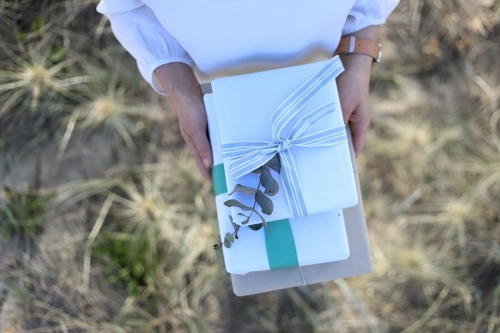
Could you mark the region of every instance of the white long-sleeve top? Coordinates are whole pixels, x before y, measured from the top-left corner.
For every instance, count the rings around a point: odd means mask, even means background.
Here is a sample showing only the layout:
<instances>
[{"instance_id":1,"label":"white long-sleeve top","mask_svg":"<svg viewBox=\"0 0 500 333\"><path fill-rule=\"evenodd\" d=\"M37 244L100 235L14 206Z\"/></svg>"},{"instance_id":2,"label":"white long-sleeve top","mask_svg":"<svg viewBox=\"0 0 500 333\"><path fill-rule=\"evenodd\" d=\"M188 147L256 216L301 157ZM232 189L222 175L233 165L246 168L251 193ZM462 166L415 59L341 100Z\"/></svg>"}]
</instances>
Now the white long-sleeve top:
<instances>
[{"instance_id":1,"label":"white long-sleeve top","mask_svg":"<svg viewBox=\"0 0 500 333\"><path fill-rule=\"evenodd\" d=\"M221 76L238 74L293 65L330 58L337 48L342 35L349 34L369 26L383 24L397 4L399 0L347 0L341 1L311 0L129 0L101 0L96 10L108 17L115 35L122 45L136 60L141 73L157 92L166 94L154 74L154 70L161 65L173 62L182 62L195 67L197 76L201 82L208 81Z\"/></svg>"}]
</instances>

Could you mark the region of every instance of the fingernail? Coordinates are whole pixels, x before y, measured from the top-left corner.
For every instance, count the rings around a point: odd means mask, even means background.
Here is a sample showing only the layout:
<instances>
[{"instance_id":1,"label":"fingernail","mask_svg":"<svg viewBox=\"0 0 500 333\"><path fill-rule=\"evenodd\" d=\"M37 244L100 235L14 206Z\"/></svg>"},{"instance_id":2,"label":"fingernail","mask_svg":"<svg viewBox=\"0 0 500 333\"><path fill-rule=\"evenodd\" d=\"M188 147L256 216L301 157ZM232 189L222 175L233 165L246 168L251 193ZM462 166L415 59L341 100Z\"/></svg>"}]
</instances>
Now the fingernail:
<instances>
[{"instance_id":1,"label":"fingernail","mask_svg":"<svg viewBox=\"0 0 500 333\"><path fill-rule=\"evenodd\" d=\"M210 167L210 159L206 158L202 160L204 161L203 162L205 166L206 167L208 167L206 168Z\"/></svg>"}]
</instances>

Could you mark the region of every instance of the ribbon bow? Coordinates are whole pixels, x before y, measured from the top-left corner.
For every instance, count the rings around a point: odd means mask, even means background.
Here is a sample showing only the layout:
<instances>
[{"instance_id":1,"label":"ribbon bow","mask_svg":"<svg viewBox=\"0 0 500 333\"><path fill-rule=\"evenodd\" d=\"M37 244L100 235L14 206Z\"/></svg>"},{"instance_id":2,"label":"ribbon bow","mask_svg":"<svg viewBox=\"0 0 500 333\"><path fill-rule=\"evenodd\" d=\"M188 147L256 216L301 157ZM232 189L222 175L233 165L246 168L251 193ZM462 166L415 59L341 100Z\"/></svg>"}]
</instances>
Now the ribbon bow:
<instances>
[{"instance_id":1,"label":"ribbon bow","mask_svg":"<svg viewBox=\"0 0 500 333\"><path fill-rule=\"evenodd\" d=\"M223 144L221 148L223 159L232 159L230 166L230 174L236 179L260 167L279 154L281 163L281 176L284 189L293 218L306 217L308 213L294 161L290 148L294 146L305 147L311 147L330 146L347 141L346 131L344 126L317 131L309 134L304 134L310 127L334 112L335 104L329 103L314 110L300 118L292 128L288 136L284 136L282 132L286 126L304 107L309 101L313 99L328 82L338 76L344 70L338 56L332 59L285 100L273 113L271 117L272 129L272 142L258 141L245 141Z\"/></svg>"}]
</instances>

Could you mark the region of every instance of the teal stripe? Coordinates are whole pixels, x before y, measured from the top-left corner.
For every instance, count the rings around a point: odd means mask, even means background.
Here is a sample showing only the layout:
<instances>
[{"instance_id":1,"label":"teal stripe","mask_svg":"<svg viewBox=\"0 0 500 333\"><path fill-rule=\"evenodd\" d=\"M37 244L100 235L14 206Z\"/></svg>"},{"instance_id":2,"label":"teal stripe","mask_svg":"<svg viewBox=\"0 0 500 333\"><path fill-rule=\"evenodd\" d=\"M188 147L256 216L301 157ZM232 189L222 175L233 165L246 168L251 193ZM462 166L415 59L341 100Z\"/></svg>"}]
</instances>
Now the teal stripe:
<instances>
[{"instance_id":1,"label":"teal stripe","mask_svg":"<svg viewBox=\"0 0 500 333\"><path fill-rule=\"evenodd\" d=\"M294 267L298 267L299 265L294 239L290 224L288 219L284 219L270 222L267 222L273 232L262 229L265 235L266 247L269 265L271 270ZM224 164L219 164L212 167L213 186L214 188L215 196L228 192L224 170Z\"/></svg>"},{"instance_id":2,"label":"teal stripe","mask_svg":"<svg viewBox=\"0 0 500 333\"><path fill-rule=\"evenodd\" d=\"M215 196L228 192L227 187L225 174L224 169L224 164L219 164L212 167L212 175L213 185Z\"/></svg>"},{"instance_id":3,"label":"teal stripe","mask_svg":"<svg viewBox=\"0 0 500 333\"><path fill-rule=\"evenodd\" d=\"M271 270L294 267L298 267L299 264L294 239L291 227L288 219L287 219L268 222L268 224L272 231L272 232L265 231L266 247L269 265Z\"/></svg>"}]
</instances>

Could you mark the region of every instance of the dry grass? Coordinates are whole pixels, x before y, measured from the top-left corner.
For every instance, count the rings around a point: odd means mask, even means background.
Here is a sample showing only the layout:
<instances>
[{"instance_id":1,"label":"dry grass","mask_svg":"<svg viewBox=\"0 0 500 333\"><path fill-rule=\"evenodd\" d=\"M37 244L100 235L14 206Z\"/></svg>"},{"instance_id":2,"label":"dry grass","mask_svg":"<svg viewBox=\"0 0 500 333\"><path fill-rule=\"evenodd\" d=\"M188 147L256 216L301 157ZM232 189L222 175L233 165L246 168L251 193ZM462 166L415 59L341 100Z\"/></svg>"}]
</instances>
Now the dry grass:
<instances>
[{"instance_id":1,"label":"dry grass","mask_svg":"<svg viewBox=\"0 0 500 333\"><path fill-rule=\"evenodd\" d=\"M445 1L403 0L383 31L385 62L374 69L372 84L372 126L364 153L358 160L375 270L372 274L327 283L242 298L234 297L223 263L211 247L218 235L212 189L201 177L181 140L169 102L158 97L140 80L130 57L117 45L105 20L94 11L95 1L49 1L19 0L0 2L0 181L12 189L0 193L0 234L10 233L7 241L0 244L0 328L5 332L444 332L500 332L500 62L500 3L496 1ZM31 203L44 206L31 209Z\"/></svg>"}]
</instances>

